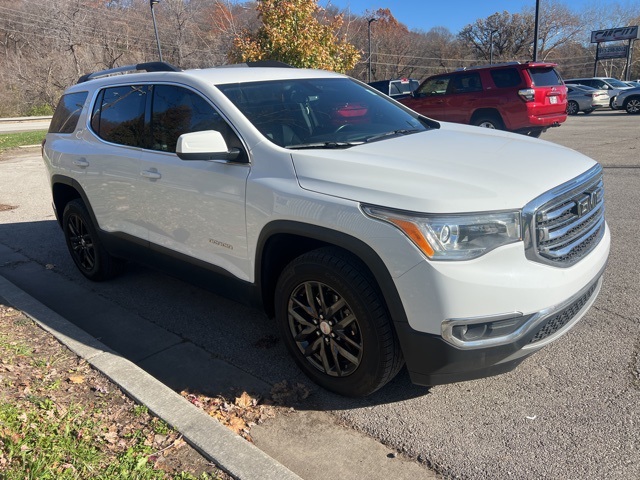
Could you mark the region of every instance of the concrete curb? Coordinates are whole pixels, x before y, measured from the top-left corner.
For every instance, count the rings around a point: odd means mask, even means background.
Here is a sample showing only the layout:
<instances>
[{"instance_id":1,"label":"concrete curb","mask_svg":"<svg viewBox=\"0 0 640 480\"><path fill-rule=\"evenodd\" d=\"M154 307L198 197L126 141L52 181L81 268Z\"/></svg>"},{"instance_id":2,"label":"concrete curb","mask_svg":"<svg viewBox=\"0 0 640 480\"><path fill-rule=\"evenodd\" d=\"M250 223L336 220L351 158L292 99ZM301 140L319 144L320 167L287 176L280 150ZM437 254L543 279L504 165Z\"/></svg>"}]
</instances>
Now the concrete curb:
<instances>
[{"instance_id":1,"label":"concrete curb","mask_svg":"<svg viewBox=\"0 0 640 480\"><path fill-rule=\"evenodd\" d=\"M146 406L154 414L180 432L187 441L207 458L234 477L243 480L300 480L300 477L250 443L240 437L159 381L131 362L125 359L84 331L54 312L0 275L0 297L5 299L14 307L22 311L76 354L86 360L95 368L100 371L136 401Z\"/></svg>"}]
</instances>

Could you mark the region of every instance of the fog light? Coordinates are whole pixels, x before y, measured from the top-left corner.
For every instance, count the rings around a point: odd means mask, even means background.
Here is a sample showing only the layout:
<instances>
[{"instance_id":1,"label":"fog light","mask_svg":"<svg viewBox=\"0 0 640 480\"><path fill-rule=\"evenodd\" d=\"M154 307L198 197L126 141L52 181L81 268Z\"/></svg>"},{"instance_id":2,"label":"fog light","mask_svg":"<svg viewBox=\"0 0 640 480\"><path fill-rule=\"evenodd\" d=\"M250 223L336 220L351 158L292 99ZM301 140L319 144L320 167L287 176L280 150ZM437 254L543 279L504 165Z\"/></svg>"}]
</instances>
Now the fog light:
<instances>
[{"instance_id":1,"label":"fog light","mask_svg":"<svg viewBox=\"0 0 640 480\"><path fill-rule=\"evenodd\" d=\"M509 339L517 335L519 330L532 316L524 316L520 313L512 313L512 314L489 317L469 319L458 319L445 321L442 326L443 336L445 340L459 347L468 348L480 348L498 344L507 343Z\"/></svg>"}]
</instances>

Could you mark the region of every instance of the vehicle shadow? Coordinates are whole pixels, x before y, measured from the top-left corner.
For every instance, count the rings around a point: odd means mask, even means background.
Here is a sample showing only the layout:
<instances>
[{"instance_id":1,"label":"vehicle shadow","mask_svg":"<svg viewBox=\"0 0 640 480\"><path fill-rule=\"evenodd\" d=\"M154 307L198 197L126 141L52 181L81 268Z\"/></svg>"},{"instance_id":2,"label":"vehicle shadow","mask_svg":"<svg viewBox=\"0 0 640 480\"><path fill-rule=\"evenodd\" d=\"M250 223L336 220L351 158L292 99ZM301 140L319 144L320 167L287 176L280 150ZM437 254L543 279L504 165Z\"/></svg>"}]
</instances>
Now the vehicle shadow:
<instances>
[{"instance_id":1,"label":"vehicle shadow","mask_svg":"<svg viewBox=\"0 0 640 480\"><path fill-rule=\"evenodd\" d=\"M274 321L258 311L218 296L208 291L147 268L131 264L121 276L109 282L94 283L85 279L72 263L56 221L0 224L0 274L46 307L80 328L110 349L139 366L175 391L230 398L244 391L286 406L312 410L342 410L398 402L425 395L429 389L412 385L405 368L392 382L363 400L338 396L319 388L300 372L279 338ZM26 311L37 318L39 313Z\"/></svg>"}]
</instances>

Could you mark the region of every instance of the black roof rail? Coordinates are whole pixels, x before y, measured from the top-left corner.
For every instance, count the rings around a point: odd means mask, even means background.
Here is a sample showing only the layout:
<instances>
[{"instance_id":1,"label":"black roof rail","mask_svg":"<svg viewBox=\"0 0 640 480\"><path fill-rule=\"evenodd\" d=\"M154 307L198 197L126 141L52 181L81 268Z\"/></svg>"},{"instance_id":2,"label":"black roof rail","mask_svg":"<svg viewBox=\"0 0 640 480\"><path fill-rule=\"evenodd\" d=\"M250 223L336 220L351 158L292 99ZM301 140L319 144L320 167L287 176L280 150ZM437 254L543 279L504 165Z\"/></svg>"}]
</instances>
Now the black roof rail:
<instances>
[{"instance_id":1,"label":"black roof rail","mask_svg":"<svg viewBox=\"0 0 640 480\"><path fill-rule=\"evenodd\" d=\"M262 67L287 68L297 68L286 63L278 61L272 60L263 60L259 61L251 61L243 63L236 64L220 65L215 68L244 68L249 67L253 68Z\"/></svg>"},{"instance_id":2,"label":"black roof rail","mask_svg":"<svg viewBox=\"0 0 640 480\"><path fill-rule=\"evenodd\" d=\"M178 72L182 69L165 62L148 62L125 66L99 71L84 75L78 79L77 83L82 83L93 79L129 72L138 72L142 71L151 72Z\"/></svg>"}]
</instances>

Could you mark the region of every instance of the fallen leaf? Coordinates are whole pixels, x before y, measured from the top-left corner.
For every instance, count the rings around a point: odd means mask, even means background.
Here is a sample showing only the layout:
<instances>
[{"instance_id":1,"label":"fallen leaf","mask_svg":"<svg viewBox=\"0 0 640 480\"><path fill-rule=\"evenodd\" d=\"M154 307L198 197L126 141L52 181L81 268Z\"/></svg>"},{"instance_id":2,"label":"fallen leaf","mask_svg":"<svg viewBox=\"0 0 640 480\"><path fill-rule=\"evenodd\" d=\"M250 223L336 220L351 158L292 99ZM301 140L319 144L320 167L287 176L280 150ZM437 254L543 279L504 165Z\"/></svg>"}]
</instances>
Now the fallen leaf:
<instances>
[{"instance_id":1,"label":"fallen leaf","mask_svg":"<svg viewBox=\"0 0 640 480\"><path fill-rule=\"evenodd\" d=\"M86 378L82 375L71 375L67 380L73 384L80 384L84 383L85 379Z\"/></svg>"},{"instance_id":2,"label":"fallen leaf","mask_svg":"<svg viewBox=\"0 0 640 480\"><path fill-rule=\"evenodd\" d=\"M241 408L247 408L253 405L255 405L254 400L247 392L243 392L240 397L236 397L235 401L235 405Z\"/></svg>"}]
</instances>

